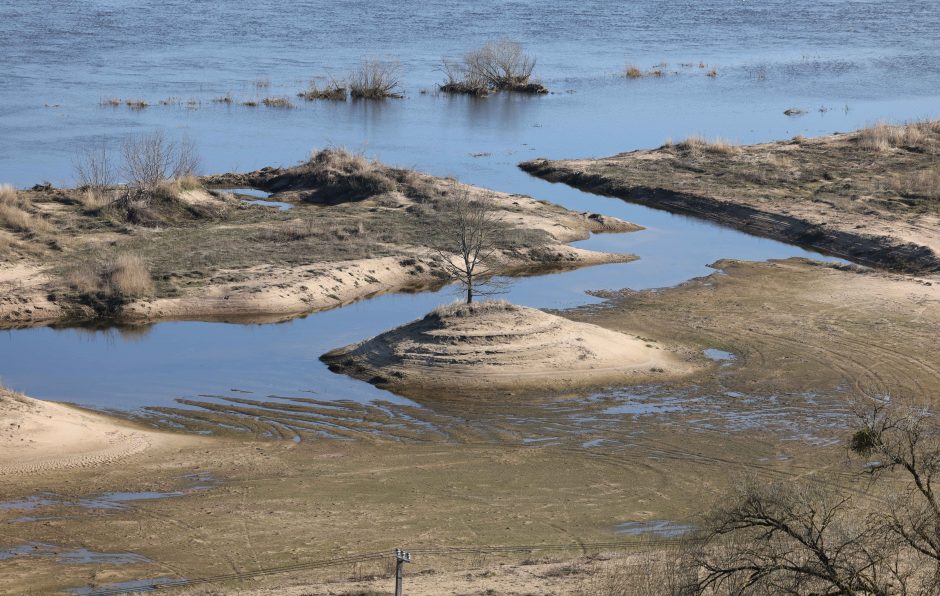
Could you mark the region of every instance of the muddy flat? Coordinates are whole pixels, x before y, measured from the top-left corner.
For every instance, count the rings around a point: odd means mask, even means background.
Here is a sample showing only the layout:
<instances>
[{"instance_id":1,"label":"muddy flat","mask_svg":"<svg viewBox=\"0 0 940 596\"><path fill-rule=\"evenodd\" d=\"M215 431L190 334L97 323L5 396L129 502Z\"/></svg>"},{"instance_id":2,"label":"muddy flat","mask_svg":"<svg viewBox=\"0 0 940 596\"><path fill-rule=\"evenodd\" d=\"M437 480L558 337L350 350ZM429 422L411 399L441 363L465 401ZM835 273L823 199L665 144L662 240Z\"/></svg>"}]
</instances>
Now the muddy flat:
<instances>
[{"instance_id":1,"label":"muddy flat","mask_svg":"<svg viewBox=\"0 0 940 596\"><path fill-rule=\"evenodd\" d=\"M852 133L742 146L695 137L650 150L639 150L599 159L535 160L522 163L519 167L544 179L678 213L687 214L721 223L747 232L805 246L871 266L914 273L940 272L940 121L927 121L898 126L879 125Z\"/></svg>"},{"instance_id":2,"label":"muddy flat","mask_svg":"<svg viewBox=\"0 0 940 596\"><path fill-rule=\"evenodd\" d=\"M940 367L932 348L940 310L940 284L927 280L799 260L764 263L720 262L716 274L656 293L611 289L604 304L555 313L612 330L638 332L654 344L682 344L703 350L699 373L658 384L513 400L511 396L457 395L445 391L422 397L420 405L325 402L309 396L247 396L156 411L150 424L210 434L198 445L141 453L120 462L18 475L2 485L5 544L21 553L3 562L2 590L101 586L142 578L219 578L208 585L225 591L279 589L326 593L362 589L387 590L387 557L248 580L256 571L404 547L419 553L407 573L422 577L419 590L466 586L467 575L537 589L560 573L574 592L612 574L645 568L630 558L606 571L578 559L583 550L618 557L624 552L594 545L636 540L637 549L656 549L657 528L694 526L736 476L746 472L770 479L809 478L862 495L866 485L844 453L851 396L866 390L933 394L940 386ZM65 555L80 547L95 553L130 553L144 557L120 564L82 564ZM173 495L134 501L117 510L82 506L115 491ZM510 551L483 551L480 545L521 547ZM540 545L575 549L538 551Z\"/></svg>"}]
</instances>

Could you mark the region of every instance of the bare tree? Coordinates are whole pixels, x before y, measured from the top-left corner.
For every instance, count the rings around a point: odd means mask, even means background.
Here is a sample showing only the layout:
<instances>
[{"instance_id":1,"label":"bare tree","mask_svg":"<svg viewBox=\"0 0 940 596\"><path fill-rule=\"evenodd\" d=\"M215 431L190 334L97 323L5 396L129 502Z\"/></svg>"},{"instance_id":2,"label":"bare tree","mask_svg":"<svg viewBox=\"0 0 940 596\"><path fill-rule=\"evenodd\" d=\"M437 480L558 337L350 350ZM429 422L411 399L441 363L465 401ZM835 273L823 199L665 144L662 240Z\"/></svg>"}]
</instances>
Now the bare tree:
<instances>
[{"instance_id":1,"label":"bare tree","mask_svg":"<svg viewBox=\"0 0 940 596\"><path fill-rule=\"evenodd\" d=\"M116 184L116 170L107 145L103 143L87 146L81 149L74 160L74 166L76 181L79 187L101 194Z\"/></svg>"},{"instance_id":2,"label":"bare tree","mask_svg":"<svg viewBox=\"0 0 940 596\"><path fill-rule=\"evenodd\" d=\"M497 285L492 276L494 272L493 261L502 233L503 227L500 215L492 197L485 194L473 197L468 188L455 182L440 202L438 209L444 220L435 231L435 237L439 239L433 243L432 249L447 274L462 285L466 293L466 304L472 303L475 294L494 293L485 291L486 286L492 289Z\"/></svg>"},{"instance_id":3,"label":"bare tree","mask_svg":"<svg viewBox=\"0 0 940 596\"><path fill-rule=\"evenodd\" d=\"M734 490L727 503L711 516L705 542L710 548L703 549L699 563L703 572L699 588L710 593L761 594L891 594L907 590L907 576L902 572L899 546L857 509L852 501L826 485L807 482L768 482L750 478L742 481ZM890 573L891 567L898 567L898 573Z\"/></svg>"},{"instance_id":4,"label":"bare tree","mask_svg":"<svg viewBox=\"0 0 940 596\"><path fill-rule=\"evenodd\" d=\"M896 471L908 479L907 486L900 490L891 491L895 496L884 512L886 528L907 547L927 558L932 569L933 587L940 589L940 499L938 481L940 474L940 430L936 416L926 408L907 401L875 396L869 398L869 406L857 409L861 427L853 436L849 445L854 452L869 459L865 467L866 472L877 479Z\"/></svg>"}]
</instances>

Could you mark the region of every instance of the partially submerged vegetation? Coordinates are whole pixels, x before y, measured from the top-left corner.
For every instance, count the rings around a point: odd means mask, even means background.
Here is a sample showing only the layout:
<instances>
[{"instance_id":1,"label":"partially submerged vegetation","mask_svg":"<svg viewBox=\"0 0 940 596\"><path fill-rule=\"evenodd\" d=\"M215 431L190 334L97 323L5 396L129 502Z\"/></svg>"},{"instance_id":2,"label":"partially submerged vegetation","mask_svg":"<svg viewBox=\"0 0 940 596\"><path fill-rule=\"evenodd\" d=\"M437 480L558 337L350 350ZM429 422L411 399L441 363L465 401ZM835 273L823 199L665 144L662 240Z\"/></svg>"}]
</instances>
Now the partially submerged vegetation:
<instances>
[{"instance_id":1,"label":"partially submerged vegetation","mask_svg":"<svg viewBox=\"0 0 940 596\"><path fill-rule=\"evenodd\" d=\"M362 62L358 68L349 77L348 83L350 96L354 99L370 99L377 100L389 98L399 98L403 97L400 80L401 65L395 61L371 59Z\"/></svg>"},{"instance_id":2,"label":"partially submerged vegetation","mask_svg":"<svg viewBox=\"0 0 940 596\"><path fill-rule=\"evenodd\" d=\"M346 86L335 80L331 80L325 87L321 88L314 82L311 82L309 87L305 90L298 93L298 97L308 101L322 100L343 101L347 100L347 90Z\"/></svg>"},{"instance_id":3,"label":"partially submerged vegetation","mask_svg":"<svg viewBox=\"0 0 940 596\"><path fill-rule=\"evenodd\" d=\"M657 149L630 152L602 159L558 161L536 160L521 164L522 169L547 179L681 213L702 217L755 233L806 246L871 265L914 273L940 273L940 121L922 121L899 125L878 124L854 133L745 146L693 137L679 143L668 143Z\"/></svg>"},{"instance_id":4,"label":"partially submerged vegetation","mask_svg":"<svg viewBox=\"0 0 940 596\"><path fill-rule=\"evenodd\" d=\"M447 80L439 87L442 92L483 96L493 92L504 91L533 94L546 94L549 90L538 81L531 80L536 63L535 58L525 53L520 43L504 40L485 44L480 48L467 53L460 62L443 58L441 66Z\"/></svg>"}]
</instances>

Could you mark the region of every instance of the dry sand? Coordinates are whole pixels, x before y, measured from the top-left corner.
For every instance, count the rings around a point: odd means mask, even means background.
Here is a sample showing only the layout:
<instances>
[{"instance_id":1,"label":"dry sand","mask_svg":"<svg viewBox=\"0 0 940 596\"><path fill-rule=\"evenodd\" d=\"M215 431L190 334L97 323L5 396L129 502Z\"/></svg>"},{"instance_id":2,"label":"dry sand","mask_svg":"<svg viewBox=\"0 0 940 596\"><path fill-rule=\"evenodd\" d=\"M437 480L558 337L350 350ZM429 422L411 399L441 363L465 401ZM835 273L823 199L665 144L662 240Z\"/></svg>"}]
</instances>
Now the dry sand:
<instances>
[{"instance_id":1,"label":"dry sand","mask_svg":"<svg viewBox=\"0 0 940 596\"><path fill-rule=\"evenodd\" d=\"M38 400L0 388L0 476L5 476L77 468L85 468L117 461L158 446L188 443L194 439L185 436L137 429L118 420L62 404Z\"/></svg>"},{"instance_id":2,"label":"dry sand","mask_svg":"<svg viewBox=\"0 0 940 596\"><path fill-rule=\"evenodd\" d=\"M330 352L323 357L333 369L405 393L416 390L463 389L521 390L538 388L567 389L573 387L656 380L692 372L696 367L677 353L654 345L632 335L608 330L591 324L579 323L535 309L501 302L485 302L469 306L459 305L441 308L418 320L360 343Z\"/></svg>"}]
</instances>

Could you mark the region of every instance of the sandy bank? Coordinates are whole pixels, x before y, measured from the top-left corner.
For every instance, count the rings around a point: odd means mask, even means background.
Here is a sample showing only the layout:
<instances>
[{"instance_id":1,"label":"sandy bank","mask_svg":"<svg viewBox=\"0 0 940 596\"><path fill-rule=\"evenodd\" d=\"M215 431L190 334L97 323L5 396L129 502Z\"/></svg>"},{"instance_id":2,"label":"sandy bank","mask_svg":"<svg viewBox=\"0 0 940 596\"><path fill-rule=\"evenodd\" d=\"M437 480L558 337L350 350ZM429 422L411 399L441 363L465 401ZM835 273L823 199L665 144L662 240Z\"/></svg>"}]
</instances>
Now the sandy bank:
<instances>
[{"instance_id":1,"label":"sandy bank","mask_svg":"<svg viewBox=\"0 0 940 596\"><path fill-rule=\"evenodd\" d=\"M165 319L238 319L277 320L337 306L380 293L438 286L447 277L429 245L437 241L448 218L447 201L457 182L374 162L330 149L293 168L266 168L256 172L207 176L200 182L211 188L190 188L200 181L164 184L149 197L124 208L119 201L95 206L77 189L18 190L10 201L33 228L21 232L0 256L0 328L105 320L144 323ZM608 216L574 211L529 197L462 185L471 196L491 198L502 226L494 257L499 274L523 275L603 263L630 261L635 256L582 250L568 244L594 233L639 231L642 227ZM273 192L272 199L292 205L287 211L252 204L218 188L258 187ZM133 276L121 275L115 264L129 255L139 264Z\"/></svg>"},{"instance_id":2,"label":"sandy bank","mask_svg":"<svg viewBox=\"0 0 940 596\"><path fill-rule=\"evenodd\" d=\"M342 372L403 393L450 389L479 389L502 390L525 389L566 389L574 387L657 380L691 372L695 367L675 353L655 346L634 336L576 322L535 309L497 302L443 307L423 318L363 342L332 351L321 358L336 372Z\"/></svg>"},{"instance_id":3,"label":"sandy bank","mask_svg":"<svg viewBox=\"0 0 940 596\"><path fill-rule=\"evenodd\" d=\"M191 442L193 438L138 429L111 418L57 403L38 400L0 388L0 476L6 476L75 468L85 468L117 461L153 448Z\"/></svg>"},{"instance_id":4,"label":"sandy bank","mask_svg":"<svg viewBox=\"0 0 940 596\"><path fill-rule=\"evenodd\" d=\"M694 139L649 150L641 150L598 159L566 160L535 160L519 164L523 170L550 181L562 182L586 191L613 196L657 208L707 219L751 233L801 245L872 266L919 274L940 272L940 171L935 167L940 156L940 122L926 122L897 127L878 126L853 133L744 146Z\"/></svg>"}]
</instances>

